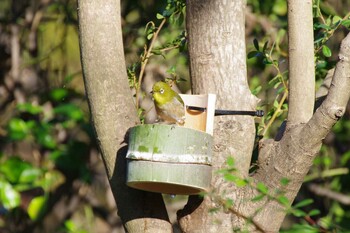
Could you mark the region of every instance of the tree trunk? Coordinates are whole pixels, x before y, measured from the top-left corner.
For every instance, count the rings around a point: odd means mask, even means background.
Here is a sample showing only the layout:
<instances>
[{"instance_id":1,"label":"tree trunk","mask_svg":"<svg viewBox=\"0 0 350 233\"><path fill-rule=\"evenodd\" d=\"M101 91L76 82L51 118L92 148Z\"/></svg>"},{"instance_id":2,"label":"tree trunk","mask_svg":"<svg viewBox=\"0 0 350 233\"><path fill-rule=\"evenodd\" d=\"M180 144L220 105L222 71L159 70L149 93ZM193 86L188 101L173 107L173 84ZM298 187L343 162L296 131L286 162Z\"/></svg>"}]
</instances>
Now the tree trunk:
<instances>
[{"instance_id":1,"label":"tree trunk","mask_svg":"<svg viewBox=\"0 0 350 233\"><path fill-rule=\"evenodd\" d=\"M216 109L245 110L255 110L258 100L250 92L247 81L246 68L245 29L245 1L212 1L190 0L187 4L187 21L188 43L190 62L190 70L193 92L195 94L213 93L217 95ZM228 156L233 156L240 176L244 177L248 176L255 135L255 126L253 116L221 116L215 118L214 133L214 142L213 173L212 186L218 194L226 191L226 197L235 200L241 199L243 193L230 183L224 182L222 175L216 173L217 170L226 166L226 160ZM184 232L230 232L237 226L244 224L241 218L230 212L217 212L213 214L208 214L210 209L216 205L208 197L199 205L201 199L197 197L190 197L189 201L184 210L178 212L181 227Z\"/></svg>"},{"instance_id":2,"label":"tree trunk","mask_svg":"<svg viewBox=\"0 0 350 233\"><path fill-rule=\"evenodd\" d=\"M124 57L120 15L120 2L113 0L97 0L93 1L79 0L78 5L79 27L81 56L85 86L91 114L91 118L95 131L97 140L106 169L112 190L117 204L118 212L128 232L171 232L172 228L167 215L164 203L160 194L144 192L127 187L125 183L126 165L125 159L127 147L126 143L127 139L126 134L129 128L139 123L131 92L129 88Z\"/></svg>"},{"instance_id":3,"label":"tree trunk","mask_svg":"<svg viewBox=\"0 0 350 233\"><path fill-rule=\"evenodd\" d=\"M315 73L313 28L312 4L312 0L288 0L288 25L289 59L289 94L288 101L289 105L288 120L288 127L306 122L311 118L314 109L315 93Z\"/></svg>"}]
</instances>

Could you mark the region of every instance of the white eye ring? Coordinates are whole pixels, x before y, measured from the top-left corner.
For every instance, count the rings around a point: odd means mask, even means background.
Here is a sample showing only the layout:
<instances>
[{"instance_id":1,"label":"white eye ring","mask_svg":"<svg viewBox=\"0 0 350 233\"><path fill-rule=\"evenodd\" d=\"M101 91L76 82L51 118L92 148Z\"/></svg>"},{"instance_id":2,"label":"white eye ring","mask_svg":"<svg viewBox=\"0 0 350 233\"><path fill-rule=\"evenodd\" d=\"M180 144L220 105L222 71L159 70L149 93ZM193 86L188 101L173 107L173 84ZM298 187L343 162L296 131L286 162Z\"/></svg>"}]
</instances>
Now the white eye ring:
<instances>
[{"instance_id":1,"label":"white eye ring","mask_svg":"<svg viewBox=\"0 0 350 233\"><path fill-rule=\"evenodd\" d=\"M161 93L159 94L163 94L164 93L164 89L161 88L159 92Z\"/></svg>"}]
</instances>

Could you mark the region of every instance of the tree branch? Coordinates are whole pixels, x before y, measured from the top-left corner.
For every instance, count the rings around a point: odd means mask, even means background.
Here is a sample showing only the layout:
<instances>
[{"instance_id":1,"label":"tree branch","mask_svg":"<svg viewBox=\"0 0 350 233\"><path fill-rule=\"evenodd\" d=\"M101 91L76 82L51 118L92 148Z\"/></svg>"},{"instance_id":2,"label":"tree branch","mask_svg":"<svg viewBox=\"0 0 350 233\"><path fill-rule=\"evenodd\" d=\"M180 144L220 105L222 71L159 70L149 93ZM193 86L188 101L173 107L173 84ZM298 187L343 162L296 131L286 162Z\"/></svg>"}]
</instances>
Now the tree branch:
<instances>
[{"instance_id":1,"label":"tree branch","mask_svg":"<svg viewBox=\"0 0 350 233\"><path fill-rule=\"evenodd\" d=\"M345 205L350 205L350 199L349 195L342 194L320 186L321 185L314 184L310 184L309 186L308 184L308 189L312 192L319 196L323 196L334 200Z\"/></svg>"},{"instance_id":2,"label":"tree branch","mask_svg":"<svg viewBox=\"0 0 350 233\"><path fill-rule=\"evenodd\" d=\"M350 97L350 32L343 40L341 44L339 55L339 60L337 64L335 69L333 78L326 98L310 120L305 126L303 130L305 142L311 145L315 145L320 143L327 135L335 123L342 117L345 112L347 103Z\"/></svg>"},{"instance_id":3,"label":"tree branch","mask_svg":"<svg viewBox=\"0 0 350 233\"><path fill-rule=\"evenodd\" d=\"M315 91L315 72L314 55L313 32L312 0L288 0L288 21L289 55L289 107L287 127L307 122L311 118L314 109Z\"/></svg>"},{"instance_id":4,"label":"tree branch","mask_svg":"<svg viewBox=\"0 0 350 233\"><path fill-rule=\"evenodd\" d=\"M161 195L154 193L143 192L126 186L126 163L125 159L127 148L126 143L127 139L126 134L128 129L139 122L129 86L126 71L123 47L120 13L120 1L110 0L98 0L92 1L78 0L79 31L81 56L86 93L91 113L91 117L100 151L102 156L113 193L117 203L118 212L128 232L168 232L172 230Z\"/></svg>"},{"instance_id":5,"label":"tree branch","mask_svg":"<svg viewBox=\"0 0 350 233\"><path fill-rule=\"evenodd\" d=\"M166 17L165 19L164 17L154 34L152 38L148 48L145 47L145 52L141 57L141 66L139 75L138 80L138 82L136 86L136 109L140 108L139 107L139 98L141 90L141 86L145 70L148 61L152 54L152 50L157 39L160 31L164 25L166 21Z\"/></svg>"},{"instance_id":6,"label":"tree branch","mask_svg":"<svg viewBox=\"0 0 350 233\"><path fill-rule=\"evenodd\" d=\"M233 1L188 0L187 4L186 25L188 37L188 45L190 60L190 70L193 94L213 93L217 95L216 107L220 109L239 110L256 110L258 99L250 92L247 81L245 39L245 0ZM234 208L240 211L239 203L244 200L239 198L239 191L235 186L224 181L221 175L214 172L226 166L226 156L234 156L236 166L240 175L244 177L248 176L255 135L254 119L250 116L216 116L214 123L214 146L212 187L218 190L225 190L233 200L239 200ZM245 219L233 213L227 213L221 210L214 214L207 214L214 204L208 197L198 205L197 198L190 198L184 210L178 213L179 221L183 232L230 232L234 227L245 226ZM212 224L219 218L222 224Z\"/></svg>"},{"instance_id":7,"label":"tree branch","mask_svg":"<svg viewBox=\"0 0 350 233\"><path fill-rule=\"evenodd\" d=\"M340 117L344 114L347 103L350 97L350 34L342 41L339 57L329 92L325 100L308 122L299 126L287 129L279 143L275 141L266 145L259 153L259 168L257 172L254 176L256 182L262 182L271 190L281 190L289 200L291 204L300 188L305 176L313 164L313 160L320 150L323 140ZM266 222L271 222L267 229L273 231L277 231L285 215L282 211L280 215L275 215L270 219L265 218L263 214L270 211L275 212L279 207L278 203L272 202L269 205L263 206L264 210L255 218L258 223ZM283 186L281 183L281 178L290 180L288 185Z\"/></svg>"}]
</instances>

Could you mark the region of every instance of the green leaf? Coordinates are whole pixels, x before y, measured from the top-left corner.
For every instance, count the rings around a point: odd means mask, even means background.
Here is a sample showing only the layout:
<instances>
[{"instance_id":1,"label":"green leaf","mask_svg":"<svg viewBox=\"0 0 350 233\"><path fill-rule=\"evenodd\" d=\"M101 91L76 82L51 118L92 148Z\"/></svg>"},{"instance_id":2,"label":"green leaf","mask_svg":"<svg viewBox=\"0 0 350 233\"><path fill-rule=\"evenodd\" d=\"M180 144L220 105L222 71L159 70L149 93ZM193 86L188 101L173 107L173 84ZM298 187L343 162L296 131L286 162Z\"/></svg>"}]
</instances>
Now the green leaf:
<instances>
[{"instance_id":1,"label":"green leaf","mask_svg":"<svg viewBox=\"0 0 350 233\"><path fill-rule=\"evenodd\" d=\"M314 202L313 199L306 199L300 202L295 205L293 205L294 208L298 208L306 206L312 204Z\"/></svg>"},{"instance_id":2,"label":"green leaf","mask_svg":"<svg viewBox=\"0 0 350 233\"><path fill-rule=\"evenodd\" d=\"M33 198L30 203L27 210L28 214L31 219L35 221L36 220L40 217L41 217L45 209L46 205L47 198L44 196L40 196Z\"/></svg>"},{"instance_id":3,"label":"green leaf","mask_svg":"<svg viewBox=\"0 0 350 233\"><path fill-rule=\"evenodd\" d=\"M44 124L44 123L34 129L34 133L36 140L38 143L46 148L52 149L56 147L57 144L54 137L51 135L52 131L52 126L48 124Z\"/></svg>"},{"instance_id":4,"label":"green leaf","mask_svg":"<svg viewBox=\"0 0 350 233\"><path fill-rule=\"evenodd\" d=\"M162 15L165 17L168 17L173 14L175 9L173 8L167 8L167 9L163 11Z\"/></svg>"},{"instance_id":5,"label":"green leaf","mask_svg":"<svg viewBox=\"0 0 350 233\"><path fill-rule=\"evenodd\" d=\"M279 80L278 80L273 87L275 89L276 89L283 83Z\"/></svg>"},{"instance_id":6,"label":"green leaf","mask_svg":"<svg viewBox=\"0 0 350 233\"><path fill-rule=\"evenodd\" d=\"M234 181L236 186L239 187L243 187L247 185L249 183L248 180L244 179L237 179Z\"/></svg>"},{"instance_id":7,"label":"green leaf","mask_svg":"<svg viewBox=\"0 0 350 233\"><path fill-rule=\"evenodd\" d=\"M154 50L152 50L152 54L156 55L160 55L164 57L165 58L161 51L162 50L156 49Z\"/></svg>"},{"instance_id":8,"label":"green leaf","mask_svg":"<svg viewBox=\"0 0 350 233\"><path fill-rule=\"evenodd\" d=\"M350 151L346 152L342 155L342 156L340 160L342 165L345 166L350 159Z\"/></svg>"},{"instance_id":9,"label":"green leaf","mask_svg":"<svg viewBox=\"0 0 350 233\"><path fill-rule=\"evenodd\" d=\"M1 164L0 169L0 173L4 174L6 179L10 182L13 183L18 183L19 180L21 175L24 170L32 168L32 165L28 163L22 161L20 158L16 157L10 157L10 158L5 161L5 162Z\"/></svg>"},{"instance_id":10,"label":"green leaf","mask_svg":"<svg viewBox=\"0 0 350 233\"><path fill-rule=\"evenodd\" d=\"M19 192L16 191L11 184L5 181L1 181L0 179L0 203L7 209L11 209L19 206L20 204L21 198Z\"/></svg>"},{"instance_id":11,"label":"green leaf","mask_svg":"<svg viewBox=\"0 0 350 233\"><path fill-rule=\"evenodd\" d=\"M285 186L289 184L290 182L291 181L287 178L282 178L280 181L281 185Z\"/></svg>"},{"instance_id":12,"label":"green leaf","mask_svg":"<svg viewBox=\"0 0 350 233\"><path fill-rule=\"evenodd\" d=\"M320 45L321 42L325 39L327 39L327 34L325 33L320 34L318 37L315 38L314 43L314 44L319 45Z\"/></svg>"},{"instance_id":13,"label":"green leaf","mask_svg":"<svg viewBox=\"0 0 350 233\"><path fill-rule=\"evenodd\" d=\"M83 119L84 115L83 111L77 106L74 104L70 104L64 104L60 105L55 108L54 109L54 113L58 115L62 115L67 117L68 118L73 120L78 121Z\"/></svg>"},{"instance_id":14,"label":"green leaf","mask_svg":"<svg viewBox=\"0 0 350 233\"><path fill-rule=\"evenodd\" d=\"M273 4L272 11L275 13L280 16L285 16L287 13L287 2L283 0L278 0Z\"/></svg>"},{"instance_id":15,"label":"green leaf","mask_svg":"<svg viewBox=\"0 0 350 233\"><path fill-rule=\"evenodd\" d=\"M268 65L274 64L272 63L274 62L269 59L265 57L263 60L263 64Z\"/></svg>"},{"instance_id":16,"label":"green leaf","mask_svg":"<svg viewBox=\"0 0 350 233\"><path fill-rule=\"evenodd\" d=\"M308 214L308 216L312 216L319 215L320 214L320 210L316 209L311 210Z\"/></svg>"},{"instance_id":17,"label":"green leaf","mask_svg":"<svg viewBox=\"0 0 350 233\"><path fill-rule=\"evenodd\" d=\"M156 15L157 20L158 19L163 19L164 17L162 14L158 13Z\"/></svg>"},{"instance_id":18,"label":"green leaf","mask_svg":"<svg viewBox=\"0 0 350 233\"><path fill-rule=\"evenodd\" d=\"M30 129L25 121L21 119L17 118L12 118L14 119L11 119L8 125L8 136L13 140L21 140L25 138L29 132Z\"/></svg>"},{"instance_id":19,"label":"green leaf","mask_svg":"<svg viewBox=\"0 0 350 233\"><path fill-rule=\"evenodd\" d=\"M228 173L224 175L224 178L226 181L233 182L238 178L236 176L230 173Z\"/></svg>"},{"instance_id":20,"label":"green leaf","mask_svg":"<svg viewBox=\"0 0 350 233\"><path fill-rule=\"evenodd\" d=\"M260 194L250 200L253 202L257 202L263 199L266 195L264 194Z\"/></svg>"},{"instance_id":21,"label":"green leaf","mask_svg":"<svg viewBox=\"0 0 350 233\"><path fill-rule=\"evenodd\" d=\"M256 57L262 57L263 55L263 53L258 51L252 51L247 54L247 58L250 59Z\"/></svg>"},{"instance_id":22,"label":"green leaf","mask_svg":"<svg viewBox=\"0 0 350 233\"><path fill-rule=\"evenodd\" d=\"M343 20L341 23L342 25L348 28L350 28L350 19L346 19L348 20Z\"/></svg>"},{"instance_id":23,"label":"green leaf","mask_svg":"<svg viewBox=\"0 0 350 233\"><path fill-rule=\"evenodd\" d=\"M41 106L34 105L31 103L22 103L24 104L19 104L17 105L17 109L22 112L27 112L33 115L36 115L42 112L43 111Z\"/></svg>"},{"instance_id":24,"label":"green leaf","mask_svg":"<svg viewBox=\"0 0 350 233\"><path fill-rule=\"evenodd\" d=\"M269 81L268 83L270 87L275 85L277 83L275 82L280 82L280 81L279 77L281 76L277 75L270 80Z\"/></svg>"},{"instance_id":25,"label":"green leaf","mask_svg":"<svg viewBox=\"0 0 350 233\"><path fill-rule=\"evenodd\" d=\"M285 87L283 86L279 88L276 93L277 95L280 94L285 91Z\"/></svg>"},{"instance_id":26,"label":"green leaf","mask_svg":"<svg viewBox=\"0 0 350 233\"><path fill-rule=\"evenodd\" d=\"M253 41L254 46L258 52L259 50L260 52L259 44L258 40L257 40L255 37Z\"/></svg>"},{"instance_id":27,"label":"green leaf","mask_svg":"<svg viewBox=\"0 0 350 233\"><path fill-rule=\"evenodd\" d=\"M332 18L332 23L334 28L335 28L342 22L342 18L340 16L336 15Z\"/></svg>"},{"instance_id":28,"label":"green leaf","mask_svg":"<svg viewBox=\"0 0 350 233\"><path fill-rule=\"evenodd\" d=\"M153 33L149 33L151 34L148 34L146 38L148 39L146 40L151 40L154 34Z\"/></svg>"},{"instance_id":29,"label":"green leaf","mask_svg":"<svg viewBox=\"0 0 350 233\"><path fill-rule=\"evenodd\" d=\"M38 138L39 140L38 142L43 146L46 148L50 149L54 149L57 145L57 144L53 136L49 134L43 134L42 136Z\"/></svg>"},{"instance_id":30,"label":"green leaf","mask_svg":"<svg viewBox=\"0 0 350 233\"><path fill-rule=\"evenodd\" d=\"M229 199L226 199L224 204L225 208L231 208L233 206L234 202L232 199L228 198Z\"/></svg>"},{"instance_id":31,"label":"green leaf","mask_svg":"<svg viewBox=\"0 0 350 233\"><path fill-rule=\"evenodd\" d=\"M262 86L258 85L260 86L257 86L253 91L252 89L252 94L255 95L259 94L262 89Z\"/></svg>"},{"instance_id":32,"label":"green leaf","mask_svg":"<svg viewBox=\"0 0 350 233\"><path fill-rule=\"evenodd\" d=\"M226 161L226 162L229 167L233 167L234 165L234 158L231 156L229 156Z\"/></svg>"},{"instance_id":33,"label":"green leaf","mask_svg":"<svg viewBox=\"0 0 350 233\"><path fill-rule=\"evenodd\" d=\"M268 192L268 188L264 183L258 182L256 187L258 191L264 194L267 194Z\"/></svg>"},{"instance_id":34,"label":"green leaf","mask_svg":"<svg viewBox=\"0 0 350 233\"><path fill-rule=\"evenodd\" d=\"M176 74L176 66L174 65L170 67L166 72L169 74Z\"/></svg>"},{"instance_id":35,"label":"green leaf","mask_svg":"<svg viewBox=\"0 0 350 233\"><path fill-rule=\"evenodd\" d=\"M181 13L175 13L177 14L172 14L169 18L169 22L172 24L179 26L181 26L183 23L184 19L184 15Z\"/></svg>"},{"instance_id":36,"label":"green leaf","mask_svg":"<svg viewBox=\"0 0 350 233\"><path fill-rule=\"evenodd\" d=\"M74 224L73 220L66 220L64 224L66 228L68 231L69 232L75 232L77 231L77 227L75 223Z\"/></svg>"},{"instance_id":37,"label":"green leaf","mask_svg":"<svg viewBox=\"0 0 350 233\"><path fill-rule=\"evenodd\" d=\"M53 89L50 93L50 97L55 101L61 101L68 96L68 90L64 88L55 88L57 89Z\"/></svg>"},{"instance_id":38,"label":"green leaf","mask_svg":"<svg viewBox=\"0 0 350 233\"><path fill-rule=\"evenodd\" d=\"M287 207L290 205L289 200L286 196L279 196L277 199L278 202L283 205Z\"/></svg>"},{"instance_id":39,"label":"green leaf","mask_svg":"<svg viewBox=\"0 0 350 233\"><path fill-rule=\"evenodd\" d=\"M262 52L265 53L268 45L268 41L267 40L264 44Z\"/></svg>"},{"instance_id":40,"label":"green leaf","mask_svg":"<svg viewBox=\"0 0 350 233\"><path fill-rule=\"evenodd\" d=\"M135 24L139 22L141 16L140 15L140 11L139 11L136 9L130 11L129 12L125 17L124 15L124 19L126 23L126 24L131 25Z\"/></svg>"},{"instance_id":41,"label":"green leaf","mask_svg":"<svg viewBox=\"0 0 350 233\"><path fill-rule=\"evenodd\" d=\"M24 169L20 175L19 179L19 183L31 183L38 179L42 174L42 171L40 169L32 167L27 167L29 168Z\"/></svg>"},{"instance_id":42,"label":"green leaf","mask_svg":"<svg viewBox=\"0 0 350 233\"><path fill-rule=\"evenodd\" d=\"M317 23L314 24L314 28L317 29L321 29L330 30L331 28L329 25L323 24L317 22Z\"/></svg>"},{"instance_id":43,"label":"green leaf","mask_svg":"<svg viewBox=\"0 0 350 233\"><path fill-rule=\"evenodd\" d=\"M64 175L60 172L56 170L52 170L45 173L45 175L38 183L37 181L37 185L39 185L46 191L44 192L49 192L54 190L65 181L65 179Z\"/></svg>"},{"instance_id":44,"label":"green leaf","mask_svg":"<svg viewBox=\"0 0 350 233\"><path fill-rule=\"evenodd\" d=\"M285 102L282 106L282 110L283 110L287 111L288 109L288 104L286 103Z\"/></svg>"},{"instance_id":45,"label":"green leaf","mask_svg":"<svg viewBox=\"0 0 350 233\"><path fill-rule=\"evenodd\" d=\"M326 57L330 57L332 54L332 53L329 47L325 45L323 45L322 50L323 55Z\"/></svg>"},{"instance_id":46,"label":"green leaf","mask_svg":"<svg viewBox=\"0 0 350 233\"><path fill-rule=\"evenodd\" d=\"M308 215L303 211L299 209L294 209L292 212L293 215L297 217L304 217Z\"/></svg>"}]
</instances>

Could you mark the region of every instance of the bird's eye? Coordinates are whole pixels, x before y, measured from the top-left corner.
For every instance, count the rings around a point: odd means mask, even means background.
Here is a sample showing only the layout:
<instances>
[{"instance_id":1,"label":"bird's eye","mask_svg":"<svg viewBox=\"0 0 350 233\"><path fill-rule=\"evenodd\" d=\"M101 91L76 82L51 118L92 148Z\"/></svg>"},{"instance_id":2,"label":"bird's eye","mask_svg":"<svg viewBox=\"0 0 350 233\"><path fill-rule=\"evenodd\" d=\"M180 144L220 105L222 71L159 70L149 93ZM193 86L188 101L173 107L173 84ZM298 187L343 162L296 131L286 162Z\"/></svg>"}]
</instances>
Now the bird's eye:
<instances>
[{"instance_id":1,"label":"bird's eye","mask_svg":"<svg viewBox=\"0 0 350 233\"><path fill-rule=\"evenodd\" d=\"M164 89L161 88L159 92L162 94L164 93Z\"/></svg>"}]
</instances>

